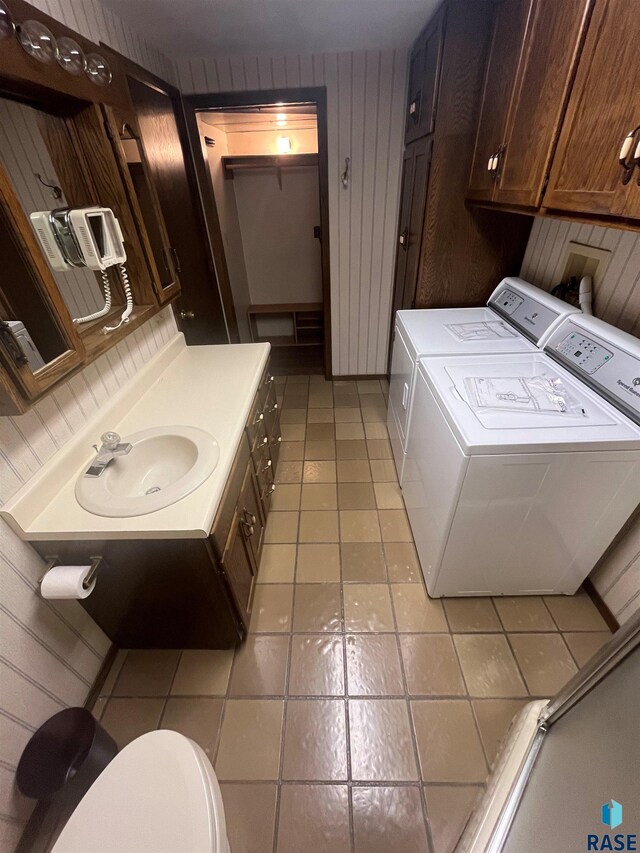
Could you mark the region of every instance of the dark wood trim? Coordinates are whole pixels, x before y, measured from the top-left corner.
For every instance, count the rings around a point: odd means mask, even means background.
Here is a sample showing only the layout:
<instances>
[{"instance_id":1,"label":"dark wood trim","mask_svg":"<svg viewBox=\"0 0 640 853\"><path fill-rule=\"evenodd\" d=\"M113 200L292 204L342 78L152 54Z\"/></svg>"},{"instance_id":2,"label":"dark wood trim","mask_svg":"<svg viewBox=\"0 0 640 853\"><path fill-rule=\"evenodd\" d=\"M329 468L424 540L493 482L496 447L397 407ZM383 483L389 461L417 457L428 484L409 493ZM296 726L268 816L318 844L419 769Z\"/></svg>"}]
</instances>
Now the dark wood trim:
<instances>
[{"instance_id":1,"label":"dark wood trim","mask_svg":"<svg viewBox=\"0 0 640 853\"><path fill-rule=\"evenodd\" d=\"M618 622L601 597L590 578L588 576L583 583L583 587L585 591L590 598L611 631L615 633L620 626Z\"/></svg>"},{"instance_id":2,"label":"dark wood trim","mask_svg":"<svg viewBox=\"0 0 640 853\"><path fill-rule=\"evenodd\" d=\"M84 707L91 710L99 697L113 664L114 664L119 647L112 643L109 648L87 697L85 701Z\"/></svg>"},{"instance_id":3,"label":"dark wood trim","mask_svg":"<svg viewBox=\"0 0 640 853\"><path fill-rule=\"evenodd\" d=\"M195 140L193 132L197 130L195 113L211 109L268 105L280 102L287 104L315 103L317 114L319 196L321 228L321 259L325 334L324 345L324 356L325 378L332 379L330 252L329 219L328 144L327 92L325 86L232 92L195 94L184 98L184 103L194 111L193 127L191 129L191 143L195 155ZM216 265L226 265L218 220L216 238L214 242L215 222L212 237ZM206 174L204 158L196 169ZM206 180L206 187L210 187L210 181ZM200 159L194 156L196 162ZM211 188L210 195L214 196Z\"/></svg>"}]
</instances>

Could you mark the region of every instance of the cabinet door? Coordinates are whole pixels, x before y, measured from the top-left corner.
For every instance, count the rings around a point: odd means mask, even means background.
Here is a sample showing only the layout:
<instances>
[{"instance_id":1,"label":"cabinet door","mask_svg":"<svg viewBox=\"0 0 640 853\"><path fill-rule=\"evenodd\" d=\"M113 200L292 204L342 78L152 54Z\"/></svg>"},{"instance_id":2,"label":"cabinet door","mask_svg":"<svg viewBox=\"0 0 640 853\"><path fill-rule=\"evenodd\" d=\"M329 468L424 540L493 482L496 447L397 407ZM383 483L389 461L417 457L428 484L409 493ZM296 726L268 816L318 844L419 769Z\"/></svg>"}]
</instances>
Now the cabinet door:
<instances>
[{"instance_id":1,"label":"cabinet door","mask_svg":"<svg viewBox=\"0 0 640 853\"><path fill-rule=\"evenodd\" d=\"M545 207L586 213L623 216L640 216L640 190L634 180L625 186L622 181L623 171L617 160L624 137L640 124L640 105L638 94L640 75L640 20L638 0L599 0L595 7L577 72L544 200ZM640 138L637 133L634 148Z\"/></svg>"},{"instance_id":2,"label":"cabinet door","mask_svg":"<svg viewBox=\"0 0 640 853\"><path fill-rule=\"evenodd\" d=\"M428 25L416 42L410 57L408 99L405 133L405 144L434 132L438 90L444 37L444 10L441 10Z\"/></svg>"},{"instance_id":3,"label":"cabinet door","mask_svg":"<svg viewBox=\"0 0 640 853\"><path fill-rule=\"evenodd\" d=\"M266 521L263 517L259 496L256 477L253 471L253 462L248 467L239 498L238 507L241 528L251 551L255 573L257 573L261 555ZM265 453L265 459L268 459L268 453Z\"/></svg>"},{"instance_id":4,"label":"cabinet door","mask_svg":"<svg viewBox=\"0 0 640 853\"><path fill-rule=\"evenodd\" d=\"M558 133L581 43L581 37L586 26L593 0L536 0L529 20L522 59L516 82L494 197L496 202L533 207L540 205L544 185Z\"/></svg>"},{"instance_id":5,"label":"cabinet door","mask_svg":"<svg viewBox=\"0 0 640 853\"><path fill-rule=\"evenodd\" d=\"M408 146L404 153L399 228L396 262L393 311L413 307L415 294L424 220L424 216L430 169L432 141L428 139L421 139Z\"/></svg>"},{"instance_id":6,"label":"cabinet door","mask_svg":"<svg viewBox=\"0 0 640 853\"><path fill-rule=\"evenodd\" d=\"M504 140L508 114L514 82L516 76L528 20L533 0L502 0L496 6L493 30L486 70L468 193L469 198L479 200L492 200L495 187L495 175L488 168L489 159L498 153Z\"/></svg>"},{"instance_id":7,"label":"cabinet door","mask_svg":"<svg viewBox=\"0 0 640 853\"><path fill-rule=\"evenodd\" d=\"M239 507L233 521L230 536L223 557L221 565L232 595L242 620L246 627L251 609L256 573L250 544L241 515L241 508Z\"/></svg>"}]
</instances>

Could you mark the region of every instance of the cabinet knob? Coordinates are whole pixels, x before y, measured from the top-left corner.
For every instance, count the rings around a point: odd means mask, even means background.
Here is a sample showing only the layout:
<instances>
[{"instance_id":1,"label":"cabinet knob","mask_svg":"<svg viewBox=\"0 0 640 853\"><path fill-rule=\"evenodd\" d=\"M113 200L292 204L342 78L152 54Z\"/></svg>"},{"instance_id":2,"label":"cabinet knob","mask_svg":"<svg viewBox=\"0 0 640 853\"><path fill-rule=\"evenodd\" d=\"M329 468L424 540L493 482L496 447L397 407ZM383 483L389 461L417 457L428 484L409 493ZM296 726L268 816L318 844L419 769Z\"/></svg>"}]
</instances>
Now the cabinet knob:
<instances>
[{"instance_id":1,"label":"cabinet knob","mask_svg":"<svg viewBox=\"0 0 640 853\"><path fill-rule=\"evenodd\" d=\"M254 425L256 425L262 421L263 421L264 417L264 415L263 413L259 413L254 420Z\"/></svg>"},{"instance_id":2,"label":"cabinet knob","mask_svg":"<svg viewBox=\"0 0 640 853\"><path fill-rule=\"evenodd\" d=\"M268 443L268 438L269 437L265 436L262 441L262 444L265 445Z\"/></svg>"},{"instance_id":3,"label":"cabinet knob","mask_svg":"<svg viewBox=\"0 0 640 853\"><path fill-rule=\"evenodd\" d=\"M180 313L180 318L183 320L187 320L194 319L195 315L193 311L189 310L181 310Z\"/></svg>"},{"instance_id":4,"label":"cabinet knob","mask_svg":"<svg viewBox=\"0 0 640 853\"><path fill-rule=\"evenodd\" d=\"M636 134L640 131L640 126L637 126L625 136L618 157L619 164L622 168L622 181L623 185L628 183L631 179L635 165L638 165L638 155L640 152L640 143L639 141L631 159L629 156L633 151Z\"/></svg>"},{"instance_id":5,"label":"cabinet knob","mask_svg":"<svg viewBox=\"0 0 640 853\"><path fill-rule=\"evenodd\" d=\"M266 472L272 465L272 461L273 460L269 459L266 464L262 467L261 472L262 473Z\"/></svg>"},{"instance_id":6,"label":"cabinet knob","mask_svg":"<svg viewBox=\"0 0 640 853\"><path fill-rule=\"evenodd\" d=\"M268 495L272 495L276 488L276 484L275 483L271 485L271 486L267 492Z\"/></svg>"}]
</instances>

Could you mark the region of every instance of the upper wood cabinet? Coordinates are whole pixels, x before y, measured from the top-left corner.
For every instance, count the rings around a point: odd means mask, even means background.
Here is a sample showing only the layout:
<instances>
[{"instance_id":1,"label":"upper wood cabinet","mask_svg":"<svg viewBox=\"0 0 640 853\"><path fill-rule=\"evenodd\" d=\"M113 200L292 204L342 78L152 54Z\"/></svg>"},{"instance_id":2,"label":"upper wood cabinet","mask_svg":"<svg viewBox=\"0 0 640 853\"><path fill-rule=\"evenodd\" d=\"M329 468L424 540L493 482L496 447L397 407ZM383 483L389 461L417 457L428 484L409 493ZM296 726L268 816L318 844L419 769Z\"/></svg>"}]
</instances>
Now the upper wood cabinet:
<instances>
[{"instance_id":1,"label":"upper wood cabinet","mask_svg":"<svg viewBox=\"0 0 640 853\"><path fill-rule=\"evenodd\" d=\"M640 67L640 10L638 0L597 0L559 141L544 202L545 207L565 211L579 211L590 214L640 219ZM627 134L631 134L626 160L627 166L622 166L619 161L622 146Z\"/></svg>"},{"instance_id":2,"label":"upper wood cabinet","mask_svg":"<svg viewBox=\"0 0 640 853\"><path fill-rule=\"evenodd\" d=\"M405 131L405 145L435 131L437 96L443 48L445 11L443 6L419 36L410 55L408 95Z\"/></svg>"},{"instance_id":3,"label":"upper wood cabinet","mask_svg":"<svg viewBox=\"0 0 640 853\"><path fill-rule=\"evenodd\" d=\"M487 64L468 195L469 199L534 209L540 205L548 172L588 19L593 0L501 0L496 9L490 51Z\"/></svg>"}]
</instances>

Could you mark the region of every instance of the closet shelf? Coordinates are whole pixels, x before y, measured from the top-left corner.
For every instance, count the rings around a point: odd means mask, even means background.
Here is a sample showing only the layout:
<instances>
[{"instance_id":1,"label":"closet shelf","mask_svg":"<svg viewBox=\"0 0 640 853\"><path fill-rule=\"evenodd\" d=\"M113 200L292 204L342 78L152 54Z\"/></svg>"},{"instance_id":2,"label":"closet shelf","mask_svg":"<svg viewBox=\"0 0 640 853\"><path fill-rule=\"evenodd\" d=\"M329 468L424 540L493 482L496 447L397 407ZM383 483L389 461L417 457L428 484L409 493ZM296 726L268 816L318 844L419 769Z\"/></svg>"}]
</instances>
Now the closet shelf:
<instances>
[{"instance_id":1,"label":"closet shelf","mask_svg":"<svg viewBox=\"0 0 640 853\"><path fill-rule=\"evenodd\" d=\"M287 154L285 155L242 155L222 157L222 161L225 177L233 179L234 172L239 171L275 169L279 172L283 169L298 168L306 168L318 165L318 154Z\"/></svg>"},{"instance_id":2,"label":"closet shelf","mask_svg":"<svg viewBox=\"0 0 640 853\"><path fill-rule=\"evenodd\" d=\"M269 342L273 346L315 346L322 345L324 341L324 311L322 303L272 303L268 304L253 304L248 307L247 314L251 335L251 341L256 342ZM287 335L265 335L258 333L258 320L259 316L277 316L290 322L293 334Z\"/></svg>"}]
</instances>

